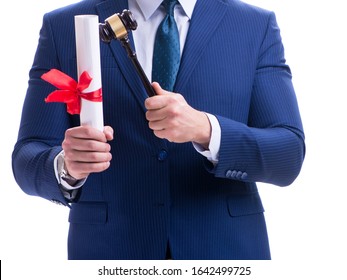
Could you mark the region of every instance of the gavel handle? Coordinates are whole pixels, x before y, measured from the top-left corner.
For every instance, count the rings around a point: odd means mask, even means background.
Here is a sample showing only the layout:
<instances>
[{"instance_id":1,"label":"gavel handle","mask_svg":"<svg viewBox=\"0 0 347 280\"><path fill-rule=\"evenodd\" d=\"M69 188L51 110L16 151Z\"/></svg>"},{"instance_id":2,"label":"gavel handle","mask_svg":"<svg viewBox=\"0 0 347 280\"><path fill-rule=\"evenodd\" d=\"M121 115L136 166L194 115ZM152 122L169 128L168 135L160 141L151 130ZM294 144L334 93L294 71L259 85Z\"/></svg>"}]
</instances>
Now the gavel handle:
<instances>
[{"instance_id":1,"label":"gavel handle","mask_svg":"<svg viewBox=\"0 0 347 280\"><path fill-rule=\"evenodd\" d=\"M147 93L149 97L156 95L156 94L151 84L146 75L137 58L135 51L132 50L129 41L128 36L126 36L126 37L120 40L123 47L126 49L127 53L133 64L136 69L136 70L139 75Z\"/></svg>"}]
</instances>

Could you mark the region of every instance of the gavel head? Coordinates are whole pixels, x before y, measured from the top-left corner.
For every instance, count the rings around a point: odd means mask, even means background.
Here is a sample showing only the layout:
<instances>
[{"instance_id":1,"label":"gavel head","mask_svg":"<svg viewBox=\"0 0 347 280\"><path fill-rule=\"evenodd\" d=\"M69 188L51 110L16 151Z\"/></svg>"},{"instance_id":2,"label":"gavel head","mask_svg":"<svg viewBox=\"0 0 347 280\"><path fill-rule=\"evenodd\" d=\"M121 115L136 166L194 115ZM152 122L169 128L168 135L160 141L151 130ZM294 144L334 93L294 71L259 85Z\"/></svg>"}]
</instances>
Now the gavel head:
<instances>
[{"instance_id":1,"label":"gavel head","mask_svg":"<svg viewBox=\"0 0 347 280\"><path fill-rule=\"evenodd\" d=\"M123 10L122 14L117 13L107 18L104 23L99 24L99 31L100 37L103 42L110 43L114 39L120 40L127 37L129 30L136 30L137 26L137 22L133 17L131 12L128 10Z\"/></svg>"}]
</instances>

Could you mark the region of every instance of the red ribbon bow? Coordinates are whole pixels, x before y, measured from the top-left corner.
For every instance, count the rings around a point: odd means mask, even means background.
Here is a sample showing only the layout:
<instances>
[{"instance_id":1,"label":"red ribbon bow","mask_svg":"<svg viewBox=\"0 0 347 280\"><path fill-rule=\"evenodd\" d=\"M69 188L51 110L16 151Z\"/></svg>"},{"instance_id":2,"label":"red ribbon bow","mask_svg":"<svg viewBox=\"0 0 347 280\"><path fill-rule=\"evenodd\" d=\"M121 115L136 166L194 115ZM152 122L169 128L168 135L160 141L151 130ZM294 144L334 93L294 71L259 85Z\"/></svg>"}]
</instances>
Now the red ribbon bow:
<instances>
[{"instance_id":1,"label":"red ribbon bow","mask_svg":"<svg viewBox=\"0 0 347 280\"><path fill-rule=\"evenodd\" d=\"M81 108L81 98L91 101L96 102L102 102L102 92L101 88L95 91L85 93L81 92L90 86L92 79L85 70L81 75L78 83L73 79L69 76L62 72L56 69L51 69L50 71L42 75L41 78L46 81L53 85L59 89L49 94L45 100L45 102L62 102L67 104L67 112L71 114L80 114Z\"/></svg>"}]
</instances>

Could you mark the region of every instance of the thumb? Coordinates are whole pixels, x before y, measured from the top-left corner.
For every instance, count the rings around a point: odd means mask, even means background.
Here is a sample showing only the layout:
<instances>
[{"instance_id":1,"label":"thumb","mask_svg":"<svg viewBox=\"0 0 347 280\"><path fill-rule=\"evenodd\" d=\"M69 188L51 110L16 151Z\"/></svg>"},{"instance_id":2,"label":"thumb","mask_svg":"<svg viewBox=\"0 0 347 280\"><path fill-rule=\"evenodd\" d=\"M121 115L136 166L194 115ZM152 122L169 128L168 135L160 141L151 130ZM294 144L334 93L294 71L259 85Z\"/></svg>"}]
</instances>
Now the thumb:
<instances>
[{"instance_id":1,"label":"thumb","mask_svg":"<svg viewBox=\"0 0 347 280\"><path fill-rule=\"evenodd\" d=\"M153 81L152 86L157 95L169 94L173 94L172 93L163 89L158 82L154 82Z\"/></svg>"},{"instance_id":2,"label":"thumb","mask_svg":"<svg viewBox=\"0 0 347 280\"><path fill-rule=\"evenodd\" d=\"M109 141L113 140L114 134L113 128L109 126L105 126L104 129L104 133L106 137L107 141Z\"/></svg>"}]
</instances>

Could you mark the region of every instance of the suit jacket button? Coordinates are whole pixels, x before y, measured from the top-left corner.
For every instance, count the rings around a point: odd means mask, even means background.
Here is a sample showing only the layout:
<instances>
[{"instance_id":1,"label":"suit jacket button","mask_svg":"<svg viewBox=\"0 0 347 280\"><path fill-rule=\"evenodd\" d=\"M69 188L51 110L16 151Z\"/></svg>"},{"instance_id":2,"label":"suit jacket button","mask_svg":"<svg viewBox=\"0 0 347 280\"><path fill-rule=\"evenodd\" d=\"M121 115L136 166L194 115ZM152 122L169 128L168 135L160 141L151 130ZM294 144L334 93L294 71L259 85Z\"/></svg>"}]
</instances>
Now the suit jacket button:
<instances>
[{"instance_id":1,"label":"suit jacket button","mask_svg":"<svg viewBox=\"0 0 347 280\"><path fill-rule=\"evenodd\" d=\"M65 205L63 203L55 199L52 199L51 202L58 205Z\"/></svg>"},{"instance_id":2,"label":"suit jacket button","mask_svg":"<svg viewBox=\"0 0 347 280\"><path fill-rule=\"evenodd\" d=\"M245 180L248 176L249 175L245 172L244 171L241 177L242 180Z\"/></svg>"},{"instance_id":3,"label":"suit jacket button","mask_svg":"<svg viewBox=\"0 0 347 280\"><path fill-rule=\"evenodd\" d=\"M158 159L160 161L164 161L168 156L168 152L166 150L162 149L158 154L157 160Z\"/></svg>"},{"instance_id":4,"label":"suit jacket button","mask_svg":"<svg viewBox=\"0 0 347 280\"><path fill-rule=\"evenodd\" d=\"M236 178L239 180L242 178L243 172L239 171L238 171L236 175Z\"/></svg>"},{"instance_id":5,"label":"suit jacket button","mask_svg":"<svg viewBox=\"0 0 347 280\"><path fill-rule=\"evenodd\" d=\"M224 175L228 178L231 178L232 172L231 170L227 170L226 174Z\"/></svg>"}]
</instances>

